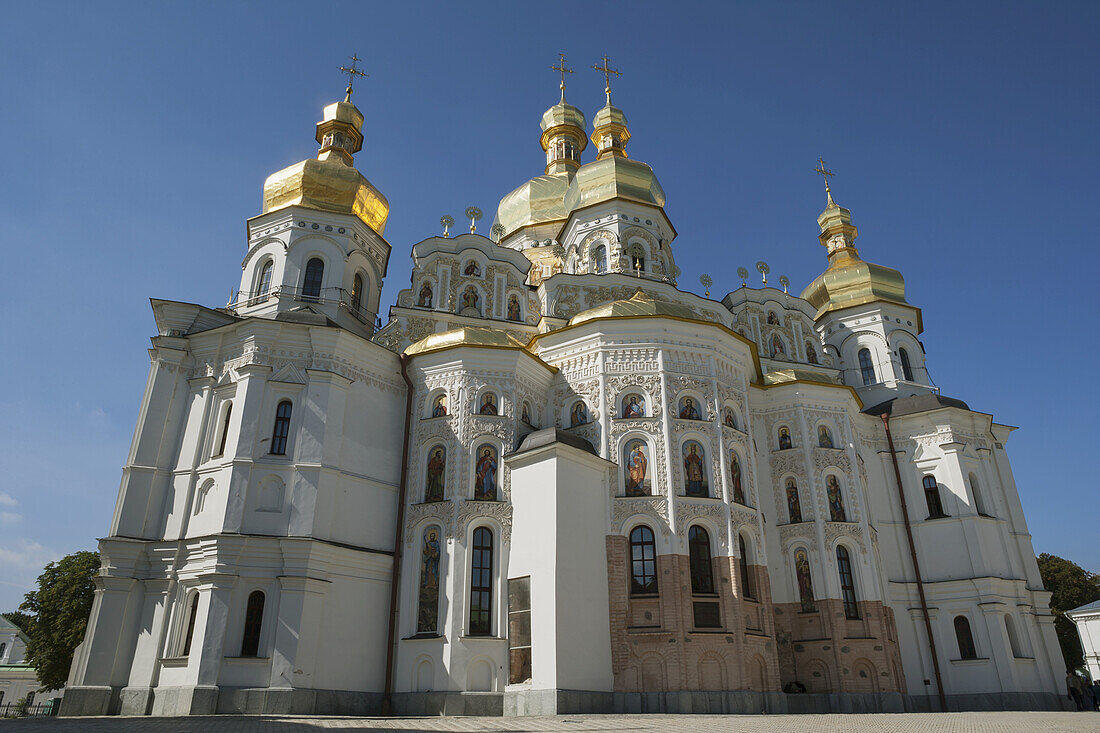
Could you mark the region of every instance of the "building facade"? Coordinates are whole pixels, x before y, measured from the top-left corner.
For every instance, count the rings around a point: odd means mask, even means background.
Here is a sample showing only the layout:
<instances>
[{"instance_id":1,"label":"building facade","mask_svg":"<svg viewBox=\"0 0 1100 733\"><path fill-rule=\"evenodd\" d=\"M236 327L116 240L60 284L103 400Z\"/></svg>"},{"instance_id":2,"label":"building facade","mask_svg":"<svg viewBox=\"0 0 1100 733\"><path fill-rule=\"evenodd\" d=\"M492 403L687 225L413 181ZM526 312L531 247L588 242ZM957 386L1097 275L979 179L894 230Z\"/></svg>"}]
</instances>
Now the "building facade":
<instances>
[{"instance_id":1,"label":"building facade","mask_svg":"<svg viewBox=\"0 0 1100 733\"><path fill-rule=\"evenodd\" d=\"M940 392L928 377L920 309L907 301L900 272L862 260L850 211L828 196L818 221L827 268L801 295L740 283L719 301L679 290L674 229L654 170L626 154L631 129L609 95L589 131L582 111L566 102L563 96L540 120L545 170L501 199L490 233L433 236L414 245L411 287L400 291L383 327L377 313L391 247L384 237L389 202L352 164L363 143L363 116L349 98L326 107L316 134L320 154L267 178L263 213L250 219L239 295L224 309L155 299L151 368L110 531L100 544L103 566L86 638L75 657L62 714L179 714L229 712L526 714L587 711L754 712L1058 707L1063 664L1005 447L1012 429Z\"/></svg>"}]
</instances>

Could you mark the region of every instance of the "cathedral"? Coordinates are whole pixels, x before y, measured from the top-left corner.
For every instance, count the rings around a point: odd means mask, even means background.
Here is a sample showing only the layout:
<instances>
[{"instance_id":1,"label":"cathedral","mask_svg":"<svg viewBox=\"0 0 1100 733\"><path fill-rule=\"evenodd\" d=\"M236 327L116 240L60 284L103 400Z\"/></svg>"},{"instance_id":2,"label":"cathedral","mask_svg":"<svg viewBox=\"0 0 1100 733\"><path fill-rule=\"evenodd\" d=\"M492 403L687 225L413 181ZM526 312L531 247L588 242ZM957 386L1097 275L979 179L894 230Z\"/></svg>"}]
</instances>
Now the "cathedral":
<instances>
[{"instance_id":1,"label":"cathedral","mask_svg":"<svg viewBox=\"0 0 1100 733\"><path fill-rule=\"evenodd\" d=\"M171 715L233 713L520 715L611 712L757 713L1059 708L1064 666L1006 449L1012 428L940 391L928 376L921 309L908 301L901 273L863 258L851 212L834 200L825 167L825 207L817 217L823 272L797 296L783 286L749 287L743 269L718 300L679 289L676 234L655 170L626 153L633 131L609 92L591 120L566 100L563 63L561 98L540 117L545 168L501 199L486 238L471 206L469 230L444 216L442 233L411 245L412 277L382 320L380 297L392 247L384 237L390 202L356 166L365 122L351 95L324 108L316 129L318 155L275 172L264 183L262 213L248 219L239 291L224 308L154 299L149 374L108 535L86 635L75 655L61 714ZM881 241L866 244L877 259L889 249Z\"/></svg>"}]
</instances>

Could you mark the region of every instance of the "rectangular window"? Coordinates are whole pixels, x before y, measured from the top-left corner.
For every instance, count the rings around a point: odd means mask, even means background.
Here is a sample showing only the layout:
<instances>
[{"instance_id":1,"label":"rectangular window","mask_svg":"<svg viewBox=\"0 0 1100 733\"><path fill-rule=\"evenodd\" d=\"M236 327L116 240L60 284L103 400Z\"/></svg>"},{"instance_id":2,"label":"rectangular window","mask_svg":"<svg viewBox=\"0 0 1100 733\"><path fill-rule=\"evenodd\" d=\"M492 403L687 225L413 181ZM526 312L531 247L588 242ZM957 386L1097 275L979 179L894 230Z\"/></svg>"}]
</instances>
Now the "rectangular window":
<instances>
[{"instance_id":1,"label":"rectangular window","mask_svg":"<svg viewBox=\"0 0 1100 733\"><path fill-rule=\"evenodd\" d=\"M530 576L508 579L509 669L509 684L519 684L531 679L532 650L531 643Z\"/></svg>"},{"instance_id":2,"label":"rectangular window","mask_svg":"<svg viewBox=\"0 0 1100 733\"><path fill-rule=\"evenodd\" d=\"M469 636L491 636L492 582L492 564L493 540L491 531L483 526L474 531L473 539L470 590L470 611Z\"/></svg>"},{"instance_id":3,"label":"rectangular window","mask_svg":"<svg viewBox=\"0 0 1100 733\"><path fill-rule=\"evenodd\" d=\"M694 626L697 628L721 628L721 624L719 606L719 602L707 601L694 601L693 606Z\"/></svg>"}]
</instances>

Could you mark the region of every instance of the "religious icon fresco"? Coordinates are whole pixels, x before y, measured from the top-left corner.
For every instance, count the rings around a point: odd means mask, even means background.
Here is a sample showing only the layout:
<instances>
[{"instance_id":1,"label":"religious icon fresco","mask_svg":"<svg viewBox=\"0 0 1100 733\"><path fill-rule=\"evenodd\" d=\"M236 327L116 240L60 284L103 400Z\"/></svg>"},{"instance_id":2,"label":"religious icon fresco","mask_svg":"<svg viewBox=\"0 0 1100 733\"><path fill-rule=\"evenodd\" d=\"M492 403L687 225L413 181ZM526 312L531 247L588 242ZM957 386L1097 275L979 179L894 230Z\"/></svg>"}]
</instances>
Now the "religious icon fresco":
<instances>
[{"instance_id":1,"label":"religious icon fresco","mask_svg":"<svg viewBox=\"0 0 1100 733\"><path fill-rule=\"evenodd\" d=\"M438 526L430 526L424 531L420 573L420 581L418 599L417 633L429 634L438 632L439 589L440 583L441 531Z\"/></svg>"},{"instance_id":2,"label":"religious icon fresco","mask_svg":"<svg viewBox=\"0 0 1100 733\"><path fill-rule=\"evenodd\" d=\"M641 496L651 494L650 480L647 476L647 470L649 463L649 447L643 440L632 440L625 446L625 492L627 496Z\"/></svg>"},{"instance_id":3,"label":"religious icon fresco","mask_svg":"<svg viewBox=\"0 0 1100 733\"><path fill-rule=\"evenodd\" d=\"M570 427L574 427L588 423L588 414L586 404L582 401L577 401L573 406L570 412Z\"/></svg>"},{"instance_id":4,"label":"religious icon fresco","mask_svg":"<svg viewBox=\"0 0 1100 733\"><path fill-rule=\"evenodd\" d=\"M630 394L623 398L622 403L622 416L624 419L645 417L645 400L637 394Z\"/></svg>"},{"instance_id":5,"label":"religious icon fresco","mask_svg":"<svg viewBox=\"0 0 1100 733\"><path fill-rule=\"evenodd\" d=\"M433 418L447 415L446 398L446 394L440 394L433 400L432 413Z\"/></svg>"},{"instance_id":6,"label":"religious icon fresco","mask_svg":"<svg viewBox=\"0 0 1100 733\"><path fill-rule=\"evenodd\" d=\"M829 474L826 479L826 485L831 521L843 522L847 521L841 490L838 479L835 475Z\"/></svg>"},{"instance_id":7,"label":"religious icon fresco","mask_svg":"<svg viewBox=\"0 0 1100 733\"><path fill-rule=\"evenodd\" d=\"M769 311L767 317L767 324L772 325L779 325L780 321L777 315L774 311Z\"/></svg>"},{"instance_id":8,"label":"religious icon fresco","mask_svg":"<svg viewBox=\"0 0 1100 733\"><path fill-rule=\"evenodd\" d=\"M789 429L786 427L780 427L778 435L778 442L780 450L790 449L792 447L792 443Z\"/></svg>"},{"instance_id":9,"label":"religious icon fresco","mask_svg":"<svg viewBox=\"0 0 1100 733\"><path fill-rule=\"evenodd\" d=\"M726 426L737 430L737 424L735 416L732 408L727 407L724 411L723 421Z\"/></svg>"},{"instance_id":10,"label":"religious icon fresco","mask_svg":"<svg viewBox=\"0 0 1100 733\"><path fill-rule=\"evenodd\" d=\"M424 282L419 292L418 299L418 306L431 308L432 304L433 291L431 286L428 282Z\"/></svg>"},{"instance_id":11,"label":"religious icon fresco","mask_svg":"<svg viewBox=\"0 0 1100 733\"><path fill-rule=\"evenodd\" d=\"M735 502L743 505L747 505L743 488L741 467L739 459L735 451L731 450L729 455L730 459L730 467L732 491L733 498Z\"/></svg>"},{"instance_id":12,"label":"religious icon fresco","mask_svg":"<svg viewBox=\"0 0 1100 733\"><path fill-rule=\"evenodd\" d=\"M819 363L816 351L814 347L811 343L807 342L806 345L806 350L808 362L811 364L819 364Z\"/></svg>"},{"instance_id":13,"label":"religious icon fresco","mask_svg":"<svg viewBox=\"0 0 1100 733\"><path fill-rule=\"evenodd\" d=\"M786 482L786 496L790 523L799 523L803 521L800 504L799 493L797 486L793 478L788 478Z\"/></svg>"},{"instance_id":14,"label":"religious icon fresco","mask_svg":"<svg viewBox=\"0 0 1100 733\"><path fill-rule=\"evenodd\" d=\"M686 397L681 399L680 403L679 418L684 419L697 420L701 420L702 418L699 408L694 398L690 397Z\"/></svg>"},{"instance_id":15,"label":"religious icon fresco","mask_svg":"<svg viewBox=\"0 0 1100 733\"><path fill-rule=\"evenodd\" d=\"M484 415L498 415L498 408L496 399L496 395L492 392L486 392L482 397L482 403L479 409L479 414Z\"/></svg>"},{"instance_id":16,"label":"religious icon fresco","mask_svg":"<svg viewBox=\"0 0 1100 733\"><path fill-rule=\"evenodd\" d=\"M464 276L481 277L481 269L479 264L475 260L470 260L466 265L463 272Z\"/></svg>"},{"instance_id":17,"label":"religious icon fresco","mask_svg":"<svg viewBox=\"0 0 1100 733\"><path fill-rule=\"evenodd\" d=\"M705 453L703 447L696 441L691 440L685 442L682 447L685 483L685 493L690 496L709 496L709 483L707 479L707 469L705 461Z\"/></svg>"},{"instance_id":18,"label":"religious icon fresco","mask_svg":"<svg viewBox=\"0 0 1100 733\"><path fill-rule=\"evenodd\" d=\"M818 441L819 447L828 448L834 448L834 445L831 434L827 426L821 424L818 428Z\"/></svg>"},{"instance_id":19,"label":"religious icon fresco","mask_svg":"<svg viewBox=\"0 0 1100 733\"><path fill-rule=\"evenodd\" d=\"M795 552L795 569L802 612L812 612L816 610L813 591L810 565L808 559L808 555L805 549L800 547Z\"/></svg>"},{"instance_id":20,"label":"religious icon fresco","mask_svg":"<svg viewBox=\"0 0 1100 733\"><path fill-rule=\"evenodd\" d=\"M773 357L781 357L785 356L785 349L782 341L777 335L772 337L772 346L771 351Z\"/></svg>"},{"instance_id":21,"label":"religious icon fresco","mask_svg":"<svg viewBox=\"0 0 1100 733\"><path fill-rule=\"evenodd\" d=\"M477 458L475 466L474 500L496 501L498 497L497 492L497 470L498 466L497 451L493 445L483 444L477 448Z\"/></svg>"},{"instance_id":22,"label":"religious icon fresco","mask_svg":"<svg viewBox=\"0 0 1100 733\"><path fill-rule=\"evenodd\" d=\"M425 502L435 502L444 500L446 461L446 448L441 445L436 445L429 452L426 475Z\"/></svg>"},{"instance_id":23,"label":"religious icon fresco","mask_svg":"<svg viewBox=\"0 0 1100 733\"><path fill-rule=\"evenodd\" d=\"M521 314L519 301L517 296L513 294L509 298L507 308L507 316L508 320L517 322L521 320Z\"/></svg>"},{"instance_id":24,"label":"religious icon fresco","mask_svg":"<svg viewBox=\"0 0 1100 733\"><path fill-rule=\"evenodd\" d=\"M479 310L480 297L476 289L471 285L465 289L462 295L462 305L463 309L471 308L477 310Z\"/></svg>"},{"instance_id":25,"label":"religious icon fresco","mask_svg":"<svg viewBox=\"0 0 1100 733\"><path fill-rule=\"evenodd\" d=\"M521 421L529 425L531 425L530 411L528 403L524 402L521 408Z\"/></svg>"}]
</instances>

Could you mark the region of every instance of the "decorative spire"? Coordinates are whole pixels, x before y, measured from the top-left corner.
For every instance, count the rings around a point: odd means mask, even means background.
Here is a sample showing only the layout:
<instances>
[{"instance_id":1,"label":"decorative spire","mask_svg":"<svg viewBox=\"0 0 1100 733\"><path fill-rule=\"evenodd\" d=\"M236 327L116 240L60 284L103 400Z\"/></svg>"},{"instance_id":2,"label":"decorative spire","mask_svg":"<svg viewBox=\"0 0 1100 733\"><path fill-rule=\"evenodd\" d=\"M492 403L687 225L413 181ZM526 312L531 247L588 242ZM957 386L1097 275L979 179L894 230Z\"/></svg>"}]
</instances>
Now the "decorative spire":
<instances>
[{"instance_id":1,"label":"decorative spire","mask_svg":"<svg viewBox=\"0 0 1100 733\"><path fill-rule=\"evenodd\" d=\"M825 161L819 157L818 165L814 171L823 177L825 189L827 196L827 208L836 207L836 205L831 196L831 191L829 183L829 178L836 174L824 166L826 166Z\"/></svg>"},{"instance_id":2,"label":"decorative spire","mask_svg":"<svg viewBox=\"0 0 1100 733\"><path fill-rule=\"evenodd\" d=\"M602 66L594 65L593 69L604 74L605 78L605 85L606 105L611 107L611 94L610 79L611 75L621 76L621 72L610 67L610 60L605 54L603 57L603 62Z\"/></svg>"},{"instance_id":3,"label":"decorative spire","mask_svg":"<svg viewBox=\"0 0 1100 733\"><path fill-rule=\"evenodd\" d=\"M564 105L566 101L565 96L566 83L565 82L565 74L571 74L575 71L565 66L566 57L563 53L559 53L559 60L558 65L549 67L554 71L559 71L561 79L560 84L561 96L560 103Z\"/></svg>"},{"instance_id":4,"label":"decorative spire","mask_svg":"<svg viewBox=\"0 0 1100 733\"><path fill-rule=\"evenodd\" d=\"M345 102L350 102L353 89L354 76L365 77L369 76L357 67L357 64L360 60L355 53L350 58L352 62L350 68L342 65L339 68L340 71L348 75L348 84L346 88L346 93Z\"/></svg>"}]
</instances>

